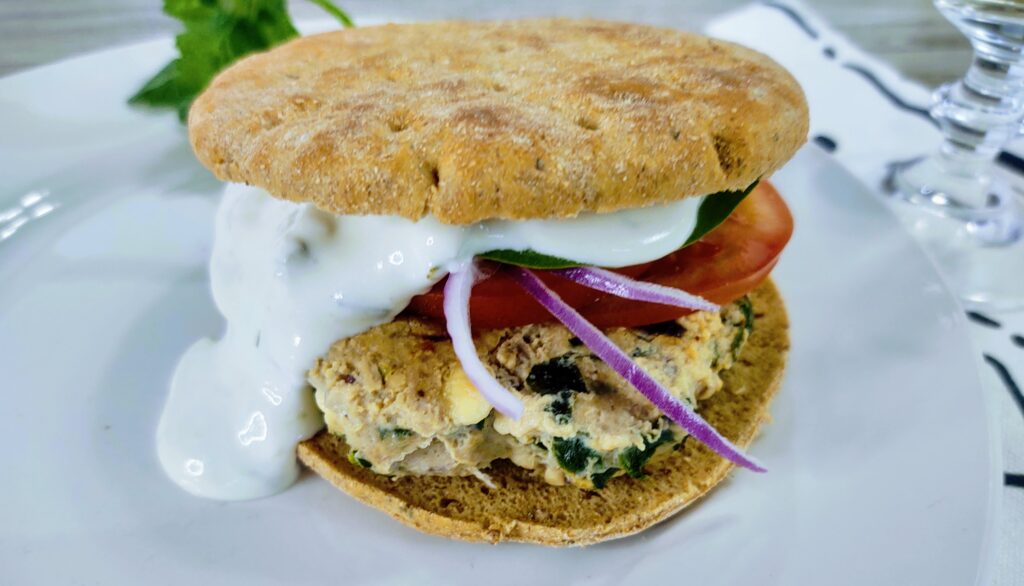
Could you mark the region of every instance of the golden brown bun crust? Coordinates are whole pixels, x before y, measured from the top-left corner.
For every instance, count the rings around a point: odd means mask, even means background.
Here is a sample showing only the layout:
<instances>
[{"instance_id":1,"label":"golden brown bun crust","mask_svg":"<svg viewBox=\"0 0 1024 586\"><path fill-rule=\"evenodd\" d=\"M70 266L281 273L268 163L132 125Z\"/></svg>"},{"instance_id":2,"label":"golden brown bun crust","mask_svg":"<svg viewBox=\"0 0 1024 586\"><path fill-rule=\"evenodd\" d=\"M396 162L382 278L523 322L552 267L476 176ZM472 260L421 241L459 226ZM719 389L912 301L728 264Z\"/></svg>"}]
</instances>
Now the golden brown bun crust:
<instances>
[{"instance_id":1,"label":"golden brown bun crust","mask_svg":"<svg viewBox=\"0 0 1024 586\"><path fill-rule=\"evenodd\" d=\"M498 22L436 22L348 29L297 39L273 50L244 59L221 73L195 102L189 116L190 139L200 161L222 179L255 185L285 199L311 202L323 210L341 214L385 214L417 219L429 213L446 223L466 224L492 218L517 219L573 216L583 212L607 212L744 187L782 166L805 140L808 129L807 104L794 78L765 55L730 43L664 28L590 20L548 19Z\"/></svg>"},{"instance_id":2,"label":"golden brown bun crust","mask_svg":"<svg viewBox=\"0 0 1024 586\"><path fill-rule=\"evenodd\" d=\"M472 541L518 541L552 545L584 545L635 533L660 522L696 500L724 479L733 465L694 441L686 441L684 449L648 466L645 479L614 478L599 492L584 491L572 486L554 487L532 476L531 472L502 461L488 470L498 488L490 490L473 477L402 477L393 480L348 463L348 448L339 437L324 432L298 446L299 459L339 488L363 502L383 510L401 522L428 533ZM770 280L751 293L756 318L754 330L736 365L724 374L725 387L701 405L700 413L720 431L739 446L747 446L768 416L768 406L780 384L789 345L787 315L777 290ZM747 473L743 482L757 482L759 478Z\"/></svg>"}]
</instances>

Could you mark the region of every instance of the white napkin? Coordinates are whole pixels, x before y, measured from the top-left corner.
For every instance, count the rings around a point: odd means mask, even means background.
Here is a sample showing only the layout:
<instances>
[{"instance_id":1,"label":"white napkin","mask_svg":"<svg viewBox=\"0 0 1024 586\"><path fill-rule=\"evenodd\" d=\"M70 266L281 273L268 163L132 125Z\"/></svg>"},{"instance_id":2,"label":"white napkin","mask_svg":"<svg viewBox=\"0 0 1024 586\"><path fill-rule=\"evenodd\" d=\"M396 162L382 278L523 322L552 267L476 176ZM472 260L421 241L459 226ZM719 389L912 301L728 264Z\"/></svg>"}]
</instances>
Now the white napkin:
<instances>
[{"instance_id":1,"label":"white napkin","mask_svg":"<svg viewBox=\"0 0 1024 586\"><path fill-rule=\"evenodd\" d=\"M833 154L836 160L878 193L889 163L912 158L936 149L941 135L927 115L931 91L903 77L835 32L814 12L796 1L757 3L725 14L708 23L707 34L743 44L769 55L790 70L804 88L811 110L811 139ZM1024 312L979 314L970 312L972 335L985 388L999 408L1006 476L995 577L1000 586L1024 584L1024 394ZM1024 186L1024 163L1008 152L999 159L1003 174L1013 174L1018 185ZM1017 141L1008 151L1024 153L1024 142Z\"/></svg>"}]
</instances>

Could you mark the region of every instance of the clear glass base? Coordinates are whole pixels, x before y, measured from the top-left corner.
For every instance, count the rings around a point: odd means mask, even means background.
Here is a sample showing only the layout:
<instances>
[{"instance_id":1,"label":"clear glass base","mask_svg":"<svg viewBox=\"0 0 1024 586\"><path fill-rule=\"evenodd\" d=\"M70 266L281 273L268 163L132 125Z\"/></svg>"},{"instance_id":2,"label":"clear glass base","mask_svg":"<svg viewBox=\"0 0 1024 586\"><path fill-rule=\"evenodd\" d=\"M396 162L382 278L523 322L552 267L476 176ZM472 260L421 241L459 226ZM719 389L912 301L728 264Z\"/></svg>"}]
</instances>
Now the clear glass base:
<instances>
[{"instance_id":1,"label":"clear glass base","mask_svg":"<svg viewBox=\"0 0 1024 586\"><path fill-rule=\"evenodd\" d=\"M993 169L992 162L1004 146L1021 133L1024 106L1024 3L1013 0L934 0L941 13L969 38L975 53L972 63L962 80L937 88L930 112L944 138L935 155L894 165L886 185L898 204L893 207L937 263L948 283L968 305L1000 309L1024 308L1024 241L1022 237L1021 200Z\"/></svg>"},{"instance_id":2,"label":"clear glass base","mask_svg":"<svg viewBox=\"0 0 1024 586\"><path fill-rule=\"evenodd\" d=\"M1008 246L1020 240L1024 231L1024 217L1015 202L1012 187L1002 180L991 175L977 173L972 169L958 169L951 166L940 154L893 165L887 185L890 194L933 214L956 219L967 224L963 229L972 236L972 246Z\"/></svg>"},{"instance_id":3,"label":"clear glass base","mask_svg":"<svg viewBox=\"0 0 1024 586\"><path fill-rule=\"evenodd\" d=\"M946 196L940 188L921 188L912 181L917 177L946 178L951 182L950 189L955 186L977 188L978 184L966 178L962 181L936 172L927 158L914 161L895 168L889 182L890 193L894 196L893 209L907 228L935 261L947 283L969 308L1003 311L1024 309L1024 243L1020 219L1024 213L1017 198L1012 196L1011 188L997 179L989 179L983 187L992 195L993 207L980 211L976 208L959 206L953 196Z\"/></svg>"}]
</instances>

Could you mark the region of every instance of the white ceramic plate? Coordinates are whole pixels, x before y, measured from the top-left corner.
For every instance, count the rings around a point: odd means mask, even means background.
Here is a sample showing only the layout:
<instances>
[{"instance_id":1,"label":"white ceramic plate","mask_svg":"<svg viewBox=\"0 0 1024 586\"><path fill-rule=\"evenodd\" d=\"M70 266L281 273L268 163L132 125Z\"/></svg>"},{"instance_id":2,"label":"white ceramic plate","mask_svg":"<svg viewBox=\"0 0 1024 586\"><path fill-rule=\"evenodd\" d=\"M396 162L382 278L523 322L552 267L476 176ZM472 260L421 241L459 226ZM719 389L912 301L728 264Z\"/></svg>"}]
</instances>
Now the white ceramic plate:
<instances>
[{"instance_id":1,"label":"white ceramic plate","mask_svg":"<svg viewBox=\"0 0 1024 586\"><path fill-rule=\"evenodd\" d=\"M990 528L998 506L998 461L961 314L926 259L870 194L820 152L806 148L774 179L792 206L798 230L775 275L791 311L793 348L790 367L770 425L751 450L772 468L767 476L738 472L701 504L642 535L584 549L555 550L523 545L488 546L453 542L419 534L337 492L311 474L283 494L254 502L222 503L191 498L164 478L154 454L153 435L171 370L182 349L198 337L217 334L222 325L208 294L205 268L219 186L192 158L183 130L173 116L131 111L123 100L172 53L164 40L95 54L0 80L0 523L0 584L381 584L598 583L963 585L986 582L991 556Z\"/></svg>"}]
</instances>

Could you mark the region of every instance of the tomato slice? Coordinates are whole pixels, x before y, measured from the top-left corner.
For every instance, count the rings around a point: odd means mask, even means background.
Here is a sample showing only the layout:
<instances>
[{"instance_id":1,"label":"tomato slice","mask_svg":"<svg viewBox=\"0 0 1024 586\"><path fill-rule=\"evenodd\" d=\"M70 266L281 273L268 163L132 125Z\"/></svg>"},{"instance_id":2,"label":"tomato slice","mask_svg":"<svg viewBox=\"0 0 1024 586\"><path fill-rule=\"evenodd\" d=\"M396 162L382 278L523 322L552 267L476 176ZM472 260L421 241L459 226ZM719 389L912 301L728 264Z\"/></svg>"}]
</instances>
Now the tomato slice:
<instances>
[{"instance_id":1,"label":"tomato slice","mask_svg":"<svg viewBox=\"0 0 1024 586\"><path fill-rule=\"evenodd\" d=\"M508 267L484 260L480 265L483 273L488 276L474 286L470 300L471 323L474 328L484 329L519 326L554 321L550 313L532 297L523 291L510 275ZM575 307L585 307L601 299L604 294L577 284L545 271L537 271L538 276L564 300ZM444 321L443 301L445 278L426 293L413 298L406 311L427 318ZM648 267L650 263L616 270L630 276L637 277Z\"/></svg>"},{"instance_id":2,"label":"tomato slice","mask_svg":"<svg viewBox=\"0 0 1024 586\"><path fill-rule=\"evenodd\" d=\"M639 275L638 279L673 287L702 296L716 303L723 304L733 301L757 287L771 271L792 234L793 222L789 209L774 187L767 182L761 182L721 225L696 242L649 265L648 269ZM582 308L581 313L598 327L645 325L675 319L690 312L669 306L626 300L618 297L606 296L596 302Z\"/></svg>"},{"instance_id":3,"label":"tomato slice","mask_svg":"<svg viewBox=\"0 0 1024 586\"><path fill-rule=\"evenodd\" d=\"M765 279L775 265L793 230L792 217L783 199L769 182L763 180L723 223L698 241L654 262L616 269L620 273L642 280L678 288L722 304L735 300L753 289ZM470 303L471 321L474 328L487 329L553 321L552 316L516 284L506 267L488 262L483 268L494 273L474 287ZM676 319L691 311L669 306L627 300L591 290L544 271L537 271L538 276L586 318L599 327L625 326L632 327ZM443 321L443 280L425 294L414 297L407 311L425 317Z\"/></svg>"},{"instance_id":4,"label":"tomato slice","mask_svg":"<svg viewBox=\"0 0 1024 586\"><path fill-rule=\"evenodd\" d=\"M487 261L481 263L484 273L490 276L478 282L473 288L470 300L470 316L472 327L483 329L517 326L552 321L552 315L534 299L523 291L508 273L507 267ZM586 306L598 300L601 294L544 271L538 271L538 276L566 301L575 307ZM445 279L438 283L427 293L413 297L406 311L444 322L443 300Z\"/></svg>"}]
</instances>

